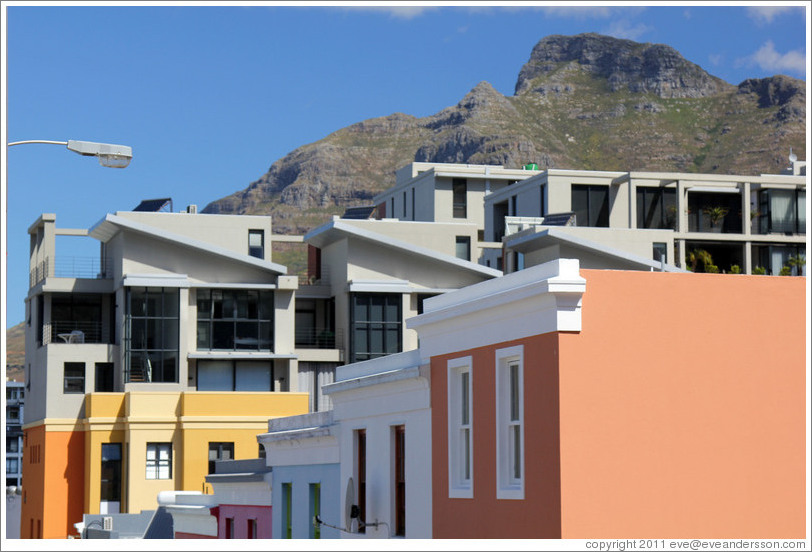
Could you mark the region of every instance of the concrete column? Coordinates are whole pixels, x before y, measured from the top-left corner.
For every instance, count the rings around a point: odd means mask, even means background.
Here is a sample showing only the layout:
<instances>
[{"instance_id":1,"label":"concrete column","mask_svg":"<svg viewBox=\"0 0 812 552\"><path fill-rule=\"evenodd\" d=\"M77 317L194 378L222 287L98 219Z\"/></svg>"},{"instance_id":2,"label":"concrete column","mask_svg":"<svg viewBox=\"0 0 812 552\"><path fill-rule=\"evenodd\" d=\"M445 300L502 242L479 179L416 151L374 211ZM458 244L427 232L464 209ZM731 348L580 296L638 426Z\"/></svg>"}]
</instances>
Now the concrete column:
<instances>
[{"instance_id":1,"label":"concrete column","mask_svg":"<svg viewBox=\"0 0 812 552\"><path fill-rule=\"evenodd\" d=\"M637 203L636 192L636 185L633 180L629 177L628 183L629 205L629 215L628 220L629 228L633 229L637 228L637 211L636 207Z\"/></svg>"},{"instance_id":2,"label":"concrete column","mask_svg":"<svg viewBox=\"0 0 812 552\"><path fill-rule=\"evenodd\" d=\"M742 217L743 234L746 236L751 236L751 227L752 227L750 215L751 205L750 207L751 186L750 182L742 182L739 187L741 191Z\"/></svg>"},{"instance_id":3,"label":"concrete column","mask_svg":"<svg viewBox=\"0 0 812 552\"><path fill-rule=\"evenodd\" d=\"M752 241L747 241L743 243L744 251L744 268L743 272L746 274L752 274ZM749 212L748 214L748 220L749 218Z\"/></svg>"},{"instance_id":4,"label":"concrete column","mask_svg":"<svg viewBox=\"0 0 812 552\"><path fill-rule=\"evenodd\" d=\"M677 192L676 196L678 213L678 218L677 231L679 234L683 234L687 232L688 228L687 211L688 207L687 194L687 189L682 180L677 180Z\"/></svg>"}]
</instances>

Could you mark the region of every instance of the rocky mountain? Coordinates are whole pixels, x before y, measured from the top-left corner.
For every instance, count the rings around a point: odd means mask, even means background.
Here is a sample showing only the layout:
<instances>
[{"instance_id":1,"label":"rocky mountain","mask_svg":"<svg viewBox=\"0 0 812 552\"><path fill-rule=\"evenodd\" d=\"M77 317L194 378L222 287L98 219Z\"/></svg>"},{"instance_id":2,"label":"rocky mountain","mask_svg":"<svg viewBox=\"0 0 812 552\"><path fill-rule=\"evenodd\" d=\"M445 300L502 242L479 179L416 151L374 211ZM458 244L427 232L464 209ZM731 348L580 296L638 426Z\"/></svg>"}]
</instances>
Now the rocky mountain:
<instances>
[{"instance_id":1,"label":"rocky mountain","mask_svg":"<svg viewBox=\"0 0 812 552\"><path fill-rule=\"evenodd\" d=\"M6 377L14 381L24 381L25 342L25 323L21 323L6 330Z\"/></svg>"},{"instance_id":2,"label":"rocky mountain","mask_svg":"<svg viewBox=\"0 0 812 552\"><path fill-rule=\"evenodd\" d=\"M412 161L455 162L519 167L526 162L537 162L541 168L668 171L752 174L779 172L785 165L790 146L797 152L805 150L805 82L785 76L747 80L736 86L714 77L667 45L634 42L595 34L549 36L537 43L519 74L513 96L504 96L486 82L481 82L455 105L422 119L402 113L366 120L339 130L314 143L302 146L272 164L265 174L245 189L207 205L205 213L272 214L276 233L304 233L350 205L367 204L378 193L394 184L394 170Z\"/></svg>"}]
</instances>

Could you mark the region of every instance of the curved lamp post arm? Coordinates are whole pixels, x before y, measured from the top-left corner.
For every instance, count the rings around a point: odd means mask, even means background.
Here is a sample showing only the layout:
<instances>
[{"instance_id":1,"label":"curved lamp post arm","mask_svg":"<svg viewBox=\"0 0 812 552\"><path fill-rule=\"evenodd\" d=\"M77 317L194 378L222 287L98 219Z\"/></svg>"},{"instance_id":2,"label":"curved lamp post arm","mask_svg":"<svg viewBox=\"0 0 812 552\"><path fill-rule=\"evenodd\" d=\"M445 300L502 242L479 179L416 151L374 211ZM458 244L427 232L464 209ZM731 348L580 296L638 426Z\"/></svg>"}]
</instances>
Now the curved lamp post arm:
<instances>
[{"instance_id":1,"label":"curved lamp post arm","mask_svg":"<svg viewBox=\"0 0 812 552\"><path fill-rule=\"evenodd\" d=\"M26 140L8 143L7 146L12 146L24 144L46 144L65 145L70 150L84 156L93 156L98 158L101 165L106 167L115 168L126 168L132 159L132 148L128 146L71 140L65 141L35 140Z\"/></svg>"}]
</instances>

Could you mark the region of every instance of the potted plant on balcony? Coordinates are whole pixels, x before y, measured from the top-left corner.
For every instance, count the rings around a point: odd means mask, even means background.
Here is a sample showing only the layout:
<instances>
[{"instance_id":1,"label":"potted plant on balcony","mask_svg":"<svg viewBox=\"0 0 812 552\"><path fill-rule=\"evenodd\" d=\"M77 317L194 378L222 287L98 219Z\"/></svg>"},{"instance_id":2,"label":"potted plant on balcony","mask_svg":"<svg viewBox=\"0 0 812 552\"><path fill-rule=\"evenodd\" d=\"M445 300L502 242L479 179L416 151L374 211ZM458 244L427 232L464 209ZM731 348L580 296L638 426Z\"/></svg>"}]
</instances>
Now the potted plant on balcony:
<instances>
[{"instance_id":1,"label":"potted plant on balcony","mask_svg":"<svg viewBox=\"0 0 812 552\"><path fill-rule=\"evenodd\" d=\"M702 212L707 216L710 222L711 232L721 232L722 228L721 223L730 210L721 206L705 207Z\"/></svg>"}]
</instances>

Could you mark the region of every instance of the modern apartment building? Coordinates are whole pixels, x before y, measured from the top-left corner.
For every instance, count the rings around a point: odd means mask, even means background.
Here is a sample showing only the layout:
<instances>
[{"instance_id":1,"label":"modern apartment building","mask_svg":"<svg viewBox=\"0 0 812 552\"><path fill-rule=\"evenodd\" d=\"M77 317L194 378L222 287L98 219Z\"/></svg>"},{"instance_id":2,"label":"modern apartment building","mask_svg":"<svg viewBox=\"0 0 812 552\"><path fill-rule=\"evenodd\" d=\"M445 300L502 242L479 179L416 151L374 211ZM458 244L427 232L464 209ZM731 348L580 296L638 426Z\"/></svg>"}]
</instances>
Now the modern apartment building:
<instances>
[{"instance_id":1,"label":"modern apartment building","mask_svg":"<svg viewBox=\"0 0 812 552\"><path fill-rule=\"evenodd\" d=\"M5 407L5 422L6 428L5 456L6 460L5 465L5 487L22 487L23 439L22 425L24 417L25 393L25 384L7 379L5 383L6 394Z\"/></svg>"},{"instance_id":2,"label":"modern apartment building","mask_svg":"<svg viewBox=\"0 0 812 552\"><path fill-rule=\"evenodd\" d=\"M793 260L805 255L806 213L806 186L805 165L795 161L788 174L751 176L654 172L616 172L547 170L512 186L490 194L485 199L486 240L504 241L506 272L567 256L561 252L569 246L566 237L629 252L635 255L698 272L757 273L780 274L784 267L795 272L803 269ZM527 220L523 231L506 235L505 216L537 217L537 221ZM562 240L548 231L550 227L565 236ZM561 226L563 219L568 219L569 225Z\"/></svg>"},{"instance_id":3,"label":"modern apartment building","mask_svg":"<svg viewBox=\"0 0 812 552\"><path fill-rule=\"evenodd\" d=\"M312 326L320 330L329 327L335 334L342 362L355 362L417 348L416 334L405 327L404 320L422 311L422 303L427 298L502 275L500 271L477 264L477 226L471 223L398 221L394 220L360 220L335 217L332 221L309 232L304 239L309 248L310 285L302 286L297 294L297 309L301 309L307 300L313 305ZM319 313L332 313L328 320Z\"/></svg>"},{"instance_id":4,"label":"modern apartment building","mask_svg":"<svg viewBox=\"0 0 812 552\"><path fill-rule=\"evenodd\" d=\"M527 165L525 169L508 169L498 165L482 165L415 162L396 170L396 186L372 198L378 210L378 218L393 218L404 220L431 222L470 222L475 224L479 233L479 241L484 241L481 234L485 228L485 222L483 205L485 196L539 173L535 165Z\"/></svg>"},{"instance_id":5,"label":"modern apartment building","mask_svg":"<svg viewBox=\"0 0 812 552\"><path fill-rule=\"evenodd\" d=\"M25 414L25 485L21 533L23 538L65 538L84 514L130 512L154 508L158 492L180 490L209 491L205 479L218 459L258 457L257 435L271 418L308 412L309 394L298 392L298 360L307 360L308 349L297 349L294 335L296 278L285 274L287 269L271 261L271 218L153 212L161 202L145 202L134 211L109 214L89 230L57 228L55 214L43 214L29 229L31 248L31 287L27 298L26 371L29 398ZM71 239L96 239L101 253L97 258L66 263L57 253L56 242L66 236Z\"/></svg>"},{"instance_id":6,"label":"modern apartment building","mask_svg":"<svg viewBox=\"0 0 812 552\"><path fill-rule=\"evenodd\" d=\"M706 538L803 539L807 521L805 509L805 278L767 278L759 276L581 269L577 260L559 259L425 301L424 313L406 322L420 334L419 362L430 364L432 487L431 509L433 538L627 538ZM413 438L429 439L428 431Z\"/></svg>"},{"instance_id":7,"label":"modern apartment building","mask_svg":"<svg viewBox=\"0 0 812 552\"><path fill-rule=\"evenodd\" d=\"M674 267L695 271L770 274L804 271L806 219L806 162L792 158L785 174L752 176L657 172L636 172L548 169L540 171L530 164L527 169L505 169L499 166L428 163L411 163L396 172L396 186L375 197L378 218L442 222L453 221L474 223L478 229L478 256L471 259L484 265L508 272L559 258L579 258L587 268L644 268L646 259L671 271ZM513 229L506 222L507 217L514 217Z\"/></svg>"}]
</instances>

